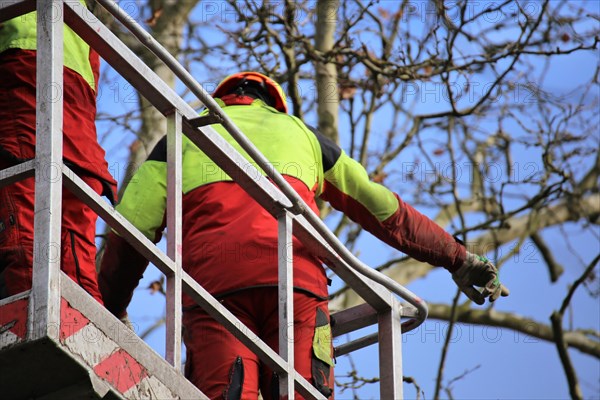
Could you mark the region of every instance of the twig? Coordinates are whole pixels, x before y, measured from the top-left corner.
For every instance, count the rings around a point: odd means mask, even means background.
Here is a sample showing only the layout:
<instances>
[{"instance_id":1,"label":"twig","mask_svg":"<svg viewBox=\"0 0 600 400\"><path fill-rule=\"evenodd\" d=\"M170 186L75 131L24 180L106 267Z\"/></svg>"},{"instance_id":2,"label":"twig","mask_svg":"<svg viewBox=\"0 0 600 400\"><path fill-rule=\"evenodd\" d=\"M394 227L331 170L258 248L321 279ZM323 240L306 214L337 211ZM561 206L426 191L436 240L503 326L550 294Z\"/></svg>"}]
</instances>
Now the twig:
<instances>
[{"instance_id":1,"label":"twig","mask_svg":"<svg viewBox=\"0 0 600 400\"><path fill-rule=\"evenodd\" d=\"M443 373L444 368L447 355L449 348L450 342L452 337L452 333L457 317L458 303L461 293L458 289L453 301L452 306L451 316L449 322L448 332L444 342L437 376L436 381L436 387L434 397L435 400L439 400L440 391L442 383Z\"/></svg>"},{"instance_id":2,"label":"twig","mask_svg":"<svg viewBox=\"0 0 600 400\"><path fill-rule=\"evenodd\" d=\"M551 321L558 353L569 385L569 389L572 399L583 399L577 376L570 359L564 338L562 326L562 316L563 315L556 311L550 317Z\"/></svg>"},{"instance_id":3,"label":"twig","mask_svg":"<svg viewBox=\"0 0 600 400\"><path fill-rule=\"evenodd\" d=\"M562 303L560 310L553 312L550 318L552 325L554 335L554 339L560 359L568 381L570 394L572 399L582 399L583 397L576 373L571 361L568 351L567 345L565 341L562 323L563 317L577 288L581 285L597 265L600 258L600 253L594 259L587 267L582 275L574 282Z\"/></svg>"},{"instance_id":4,"label":"twig","mask_svg":"<svg viewBox=\"0 0 600 400\"><path fill-rule=\"evenodd\" d=\"M424 392L413 377L405 376L403 376L403 382L406 383L411 384L415 387L416 393L416 400L420 400L421 396L422 393L424 398Z\"/></svg>"},{"instance_id":5,"label":"twig","mask_svg":"<svg viewBox=\"0 0 600 400\"><path fill-rule=\"evenodd\" d=\"M144 340L154 331L160 327L165 324L166 320L164 316L162 318L158 318L153 324L141 333L139 335L140 338Z\"/></svg>"},{"instance_id":6,"label":"twig","mask_svg":"<svg viewBox=\"0 0 600 400\"><path fill-rule=\"evenodd\" d=\"M468 375L481 367L479 364L474 367L470 369L466 370L461 374L453 378L448 382L447 386L449 387L454 383L465 378Z\"/></svg>"},{"instance_id":7,"label":"twig","mask_svg":"<svg viewBox=\"0 0 600 400\"><path fill-rule=\"evenodd\" d=\"M546 263L549 271L550 275L551 282L556 282L561 275L564 271L564 269L555 259L551 251L546 244L540 235L536 232L529 236L533 242L540 252Z\"/></svg>"},{"instance_id":8,"label":"twig","mask_svg":"<svg viewBox=\"0 0 600 400\"><path fill-rule=\"evenodd\" d=\"M574 283L571 287L567 295L563 301L560 311L559 310L560 314L564 314L564 313L570 302L573 295L578 287L586 280L589 275L597 265L600 260L600 254L598 254L590 264L586 268L584 272Z\"/></svg>"}]
</instances>

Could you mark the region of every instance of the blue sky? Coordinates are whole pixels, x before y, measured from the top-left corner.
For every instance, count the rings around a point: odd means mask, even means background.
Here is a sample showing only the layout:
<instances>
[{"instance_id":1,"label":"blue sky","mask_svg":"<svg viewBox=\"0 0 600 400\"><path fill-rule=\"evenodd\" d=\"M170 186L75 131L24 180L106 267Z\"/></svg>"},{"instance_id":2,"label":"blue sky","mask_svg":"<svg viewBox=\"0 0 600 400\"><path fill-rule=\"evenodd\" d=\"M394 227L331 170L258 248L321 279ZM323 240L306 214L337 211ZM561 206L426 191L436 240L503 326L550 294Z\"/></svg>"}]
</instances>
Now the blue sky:
<instances>
[{"instance_id":1,"label":"blue sky","mask_svg":"<svg viewBox=\"0 0 600 400\"><path fill-rule=\"evenodd\" d=\"M569 397L566 380L554 345L507 329L479 327L459 324L453 336L444 377L445 383L468 371L465 377L452 383L452 393L456 399L564 399ZM548 273L539 254L526 242L520 255L514 257L502 267L502 281L511 289L511 296L500 300L496 306L499 311L515 312L547 324L553 310L558 309L569 285L582 273L583 269L574 253L589 262L600 250L599 238L582 233L576 224L567 224L564 231L553 227L542 234L554 250L558 261L567 268L556 284L548 285ZM428 320L423 326L403 338L403 361L405 374L414 378L423 390L425 398L432 398L441 349L447 330L447 322ZM598 51L561 58L550 66L547 75L545 89L558 96L564 95L593 76L598 64ZM132 321L139 325L139 332L151 325L164 311L164 298L159 295L150 296L145 288L161 274L152 266L146 274L129 309ZM134 88L109 71L99 99L99 111L114 114L120 114L135 107ZM447 271L436 270L424 279L413 282L408 288L430 302L451 302L456 290ZM600 399L600 362L573 349L571 354L586 399ZM597 299L588 296L582 287L574 297L572 311L565 319L572 318L574 326L600 331L600 306ZM130 133L117 129L102 143L107 152L107 159L115 176L121 180L129 145L134 138ZM399 256L398 252L382 244L367 234L363 234L358 246L361 260L370 265L378 265L390 258ZM377 375L377 345L354 353L352 358L362 376L369 378ZM528 153L522 148L514 154L523 174L527 173L527 162L539 163L539 155ZM146 340L159 353L164 354L164 329L159 329ZM358 392L361 399L378 398L378 385L367 385ZM404 182L391 181L392 189L408 196L415 189ZM335 375L343 375L349 365L348 357L339 357ZM415 398L414 387L405 384L405 398ZM349 391L337 394L336 399L353 398ZM564 239L565 233L571 238L575 248L569 248ZM431 217L435 216L435 209L418 208ZM98 124L101 137L106 133L107 124ZM421 106L425 110L432 110L432 104L425 100ZM344 136L342 121L340 132L342 144L348 138ZM223 71L224 76L235 71ZM598 126L599 121L589 121ZM596 102L600 93L596 90Z\"/></svg>"}]
</instances>

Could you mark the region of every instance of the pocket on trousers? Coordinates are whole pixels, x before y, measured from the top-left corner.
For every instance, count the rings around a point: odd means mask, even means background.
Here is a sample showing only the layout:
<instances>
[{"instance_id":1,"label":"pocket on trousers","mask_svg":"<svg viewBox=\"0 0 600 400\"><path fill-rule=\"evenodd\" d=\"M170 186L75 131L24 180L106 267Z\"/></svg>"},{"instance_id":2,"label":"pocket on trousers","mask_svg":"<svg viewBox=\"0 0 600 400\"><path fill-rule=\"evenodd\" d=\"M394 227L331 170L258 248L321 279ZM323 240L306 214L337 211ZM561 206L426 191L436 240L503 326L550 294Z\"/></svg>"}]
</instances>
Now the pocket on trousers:
<instances>
[{"instance_id":1,"label":"pocket on trousers","mask_svg":"<svg viewBox=\"0 0 600 400\"><path fill-rule=\"evenodd\" d=\"M313 339L311 369L313 384L324 396L329 397L334 392L330 385L329 380L331 369L333 365L331 354L331 341L332 339L330 323L325 312L317 308L315 330Z\"/></svg>"}]
</instances>

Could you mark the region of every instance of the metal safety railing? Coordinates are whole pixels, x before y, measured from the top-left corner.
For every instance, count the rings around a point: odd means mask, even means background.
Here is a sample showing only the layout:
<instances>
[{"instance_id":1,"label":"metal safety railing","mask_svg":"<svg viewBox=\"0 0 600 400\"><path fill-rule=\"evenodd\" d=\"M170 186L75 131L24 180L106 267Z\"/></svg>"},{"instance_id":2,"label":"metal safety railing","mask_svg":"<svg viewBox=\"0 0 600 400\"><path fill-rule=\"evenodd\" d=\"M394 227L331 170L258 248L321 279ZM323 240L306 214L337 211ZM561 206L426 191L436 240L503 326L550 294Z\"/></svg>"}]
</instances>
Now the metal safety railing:
<instances>
[{"instance_id":1,"label":"metal safety railing","mask_svg":"<svg viewBox=\"0 0 600 400\"><path fill-rule=\"evenodd\" d=\"M280 376L280 396L294 398L294 389L307 398L324 399L323 395L294 370L293 331L293 288L292 235L300 240L365 300L365 304L332 315L334 337L376 323L379 332L335 347L335 354L339 356L379 341L380 391L382 399L402 398L401 334L419 326L427 316L427 306L421 299L390 278L370 268L353 256L227 116L214 100L179 62L112 0L96 0L173 71L180 80L209 110L209 117L199 118L196 112L165 83L101 22L76 0L0 1L0 22L36 10L38 27L37 76L37 134L36 159L0 171L0 187L33 175L52 179L36 179L35 204L34 268L32 298L36 323L48 327L60 318L60 240L61 196L63 184L95 211L111 227L167 276L167 309L166 360L177 370L181 364L181 293L186 292L210 315L223 325ZM47 96L50 90L62 94L63 64L63 22L69 26L167 118L168 195L167 200L167 255L161 251L81 180L62 162L62 95L58 99ZM278 220L280 346L277 353L250 332L243 324L181 268L182 132ZM208 124L221 123L253 160L254 164L243 157ZM39 329L31 334L41 337L50 333ZM396 295L412 305L400 304ZM268 175L263 177L257 167Z\"/></svg>"}]
</instances>

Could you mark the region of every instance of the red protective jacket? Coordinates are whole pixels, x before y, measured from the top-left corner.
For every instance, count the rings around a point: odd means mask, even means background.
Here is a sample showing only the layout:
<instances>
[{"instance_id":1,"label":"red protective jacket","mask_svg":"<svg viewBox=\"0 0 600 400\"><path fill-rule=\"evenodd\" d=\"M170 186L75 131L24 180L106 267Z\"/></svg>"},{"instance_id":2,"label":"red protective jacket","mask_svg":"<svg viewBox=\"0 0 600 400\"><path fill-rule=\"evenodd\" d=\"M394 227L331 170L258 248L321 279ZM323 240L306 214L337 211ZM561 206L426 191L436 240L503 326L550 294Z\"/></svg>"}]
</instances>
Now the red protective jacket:
<instances>
[{"instance_id":1,"label":"red protective jacket","mask_svg":"<svg viewBox=\"0 0 600 400\"><path fill-rule=\"evenodd\" d=\"M0 118L0 151L5 159L10 159L15 164L35 157L36 129L36 54L35 50L9 49L0 54ZM77 72L65 67L63 76L65 89L64 93L63 134L63 157L67 165L75 170L99 179L104 187L103 194L113 201L115 197L116 182L109 173L104 151L98 143L95 124L96 108L96 93L90 86ZM89 60L97 83L99 73L99 55L90 48Z\"/></svg>"},{"instance_id":2,"label":"red protective jacket","mask_svg":"<svg viewBox=\"0 0 600 400\"><path fill-rule=\"evenodd\" d=\"M97 142L95 123L97 85L99 74L99 56L65 24L63 38L64 48L63 89L62 93L64 105L63 120L63 159L95 192L107 195L113 202L116 183L109 173L104 151ZM36 75L37 23L36 14L34 12L3 22L0 27L0 170L35 157L36 131ZM0 188L0 270L4 275L8 295L31 288L33 258L34 212L34 177ZM96 248L94 239L97 216L92 210L67 189L63 189L61 232L61 269L98 301L102 302L97 283L95 263ZM57 96L56 87L42 88L44 96Z\"/></svg>"},{"instance_id":3,"label":"red protective jacket","mask_svg":"<svg viewBox=\"0 0 600 400\"><path fill-rule=\"evenodd\" d=\"M223 109L310 206L317 213L316 197L324 199L383 241L415 258L453 271L463 263L466 255L464 247L432 221L401 200L399 196L380 185L370 181L364 168L345 154L339 147L292 116L277 111L257 99L229 97L224 99L229 105ZM277 285L277 222L188 139L184 137L183 148L183 268L210 292L217 296L252 287ZM162 140L139 170L127 188L117 209L151 240L158 241L163 230L166 204L166 141ZM119 316L123 315L147 262L116 234L111 234L101 267L99 283L107 308ZM326 277L321 262L296 240L294 244L294 286L322 298L327 296ZM221 126L214 125L224 138L244 154L240 147ZM184 298L184 305L194 304L191 299Z\"/></svg>"}]
</instances>

